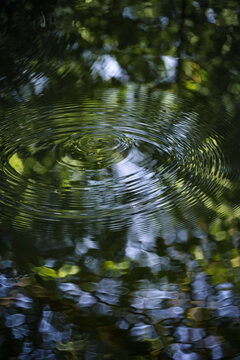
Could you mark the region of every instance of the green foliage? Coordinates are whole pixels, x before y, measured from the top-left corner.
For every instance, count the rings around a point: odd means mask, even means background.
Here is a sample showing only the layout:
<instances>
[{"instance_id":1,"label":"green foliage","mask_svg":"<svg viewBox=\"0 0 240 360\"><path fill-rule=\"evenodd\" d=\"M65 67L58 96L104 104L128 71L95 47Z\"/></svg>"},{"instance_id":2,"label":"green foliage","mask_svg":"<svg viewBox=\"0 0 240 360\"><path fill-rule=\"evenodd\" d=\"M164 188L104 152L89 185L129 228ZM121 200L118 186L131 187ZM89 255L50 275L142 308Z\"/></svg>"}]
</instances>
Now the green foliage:
<instances>
[{"instance_id":1,"label":"green foliage","mask_svg":"<svg viewBox=\"0 0 240 360\"><path fill-rule=\"evenodd\" d=\"M47 80L43 87L45 93L57 88L59 93L68 86L68 92L90 89L104 83L108 85L125 83L126 78L139 84L148 84L152 87L159 87L177 81L185 88L207 96L213 92L220 93L226 89L234 95L238 94L239 70L239 60L237 56L240 36L238 6L238 1L210 3L190 0L173 2L152 0L147 2L119 2L108 0L100 2L96 0L88 1L81 0L73 2L54 1L49 4L44 3L38 6L30 0L25 7L18 6L16 1L11 2L17 6L12 16L12 5L2 6L1 15L4 32L2 37L5 48L4 56L0 61L3 76L7 79L5 86L15 87L20 96L37 92L31 77L38 78L44 75ZM126 75L104 78L93 69L97 62L103 65L103 55L110 56L117 61ZM175 61L175 76L171 77L167 65L161 56L172 56ZM11 17L14 16L16 38L13 39L11 29ZM23 45L31 41L35 44L34 49ZM24 28L20 25L24 22L28 25ZM14 62L12 54L19 60ZM8 70L11 63L11 71Z\"/></svg>"},{"instance_id":2,"label":"green foliage","mask_svg":"<svg viewBox=\"0 0 240 360\"><path fill-rule=\"evenodd\" d=\"M240 264L239 237L240 212L239 169L240 34L239 1L162 0L140 1L91 0L59 1L8 0L1 3L0 18L1 32L0 49L1 90L0 99L3 103L1 110L1 147L8 149L13 138L17 142L16 151L1 152L2 171L0 200L1 210L1 319L1 351L6 358L39 356L31 348L43 346L39 351L46 358L54 355L70 359L95 356L94 352L104 349L102 358L122 358L147 359L170 358L172 349L183 343L189 343L204 358L209 358L210 351L221 347L229 352L236 346L235 353L223 354L233 359L238 353L239 316L219 316L216 312L228 309L228 301L238 305L240 292L239 277ZM172 113L190 114L186 123L191 129L191 117L200 114L194 126L206 128L199 149L194 149L199 157L204 150L210 155L209 173L195 187L189 197L187 184L204 169L195 168L190 156L187 178L181 175L181 165L173 175L158 169L159 183L172 194L174 207L165 212L160 208L148 223L148 214L154 212L147 201L141 209L135 208L121 215L125 222L121 225L106 218L102 224L95 218L98 207L92 208L89 187L85 194L86 213L90 215L88 220L80 218L78 204L82 201L84 185L102 181L104 194L93 192L99 203L117 201L120 196L108 183L105 167L105 147L95 143L85 153L77 151L75 145L67 152L58 150L58 145L62 140L59 130L63 124L69 133L78 133L79 129L95 116L95 127L102 119L101 108L106 116L112 117L111 106L120 114L128 96L132 101L134 111L140 121L155 112L166 126L179 127L178 134L184 131L180 123L167 122ZM142 98L151 99L158 87L188 96L183 107L171 100L171 92L164 92L169 104L164 114L160 113L161 101L142 103ZM229 286L232 292L224 306L217 304L222 290ZM38 140L40 125L46 130L46 144L51 143L51 149ZM3 180L9 171L20 180L13 184ZM204 186L210 181L214 184L218 181L218 188L208 194ZM215 168L222 168L222 164L227 164L227 172L219 179ZM180 340L176 334L181 325L186 330L187 338ZM59 109L62 102L74 110L62 114ZM88 100L78 101L88 97L92 107L89 113L84 111ZM203 292L194 289L194 283L201 280ZM21 322L26 318L24 326L17 328L12 318ZM10 190L17 196L6 202L7 194ZM70 202L70 217L66 218L64 211ZM19 344L18 355L8 345ZM98 176L92 176L92 168L102 170ZM184 203L180 208L177 196L180 192ZM81 104L82 111L78 114L73 104ZM190 143L194 127L184 141ZM132 251L133 260L126 258L126 253ZM101 89L108 87L109 91L100 96ZM125 83L134 85L128 93ZM51 330L47 335L42 333L46 326ZM136 215L130 219L129 212L136 210ZM51 331L57 336L48 342ZM119 92L112 92L112 86L119 87ZM15 118L14 129L8 120ZM22 354L29 346L31 354ZM195 206L188 206L187 196ZM13 105L4 110L8 101ZM141 87L147 88L142 97ZM212 135L207 133L209 128L214 130ZM37 186L33 197L33 184ZM216 152L221 150L221 156L217 157ZM122 154L115 153L120 161ZM34 133L34 141L28 141ZM46 215L46 203L50 210ZM210 338L213 344L206 346ZM49 348L52 354L43 352ZM43 259L39 266L39 255ZM127 121L131 122L131 112ZM183 162L188 158L183 154Z\"/></svg>"},{"instance_id":3,"label":"green foliage","mask_svg":"<svg viewBox=\"0 0 240 360\"><path fill-rule=\"evenodd\" d=\"M61 278L65 278L65 277L78 274L80 272L80 268L77 266L75 265L65 264L58 270L57 275Z\"/></svg>"},{"instance_id":4,"label":"green foliage","mask_svg":"<svg viewBox=\"0 0 240 360\"><path fill-rule=\"evenodd\" d=\"M110 260L103 262L103 267L106 272L111 274L113 276L121 276L122 274L126 274L128 271L129 265L130 267L130 262L127 260L123 261L119 263L115 263L112 261L108 261Z\"/></svg>"},{"instance_id":5,"label":"green foliage","mask_svg":"<svg viewBox=\"0 0 240 360\"><path fill-rule=\"evenodd\" d=\"M45 266L35 267L33 265L32 270L32 271L36 272L38 275L42 277L47 279L50 278L65 278L69 276L78 274L80 272L80 268L78 266L74 265L67 264L63 264L59 270L57 271L51 268Z\"/></svg>"}]
</instances>

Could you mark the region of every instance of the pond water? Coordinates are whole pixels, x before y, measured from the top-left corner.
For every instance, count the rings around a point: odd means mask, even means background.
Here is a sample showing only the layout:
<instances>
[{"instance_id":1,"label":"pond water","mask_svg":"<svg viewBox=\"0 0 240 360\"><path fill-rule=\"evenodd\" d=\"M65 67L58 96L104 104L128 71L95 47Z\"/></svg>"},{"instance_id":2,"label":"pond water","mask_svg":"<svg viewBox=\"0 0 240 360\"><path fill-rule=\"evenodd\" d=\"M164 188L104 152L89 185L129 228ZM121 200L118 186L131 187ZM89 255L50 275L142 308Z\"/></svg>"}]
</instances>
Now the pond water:
<instances>
[{"instance_id":1,"label":"pond water","mask_svg":"<svg viewBox=\"0 0 240 360\"><path fill-rule=\"evenodd\" d=\"M199 359L240 359L239 333L240 329L240 180L239 121L240 107L239 67L240 11L237 2L180 1L173 5L170 1L125 2L90 0L41 2L5 0L2 5L0 20L4 29L0 40L1 56L0 131L0 319L0 359L154 359L194 360Z\"/></svg>"}]
</instances>

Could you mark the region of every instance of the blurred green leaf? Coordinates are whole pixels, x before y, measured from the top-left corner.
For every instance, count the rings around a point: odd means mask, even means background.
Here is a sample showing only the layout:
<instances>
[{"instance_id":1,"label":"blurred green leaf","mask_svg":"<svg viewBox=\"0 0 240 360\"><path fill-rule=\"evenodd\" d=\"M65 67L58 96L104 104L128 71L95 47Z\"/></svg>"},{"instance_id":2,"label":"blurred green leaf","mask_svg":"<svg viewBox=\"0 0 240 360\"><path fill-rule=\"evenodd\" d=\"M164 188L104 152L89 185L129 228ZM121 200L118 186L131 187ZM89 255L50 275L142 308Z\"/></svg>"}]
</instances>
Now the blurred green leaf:
<instances>
[{"instance_id":1,"label":"blurred green leaf","mask_svg":"<svg viewBox=\"0 0 240 360\"><path fill-rule=\"evenodd\" d=\"M58 276L61 278L63 278L71 275L75 275L80 272L80 268L77 266L75 265L65 264L58 270L57 275Z\"/></svg>"}]
</instances>

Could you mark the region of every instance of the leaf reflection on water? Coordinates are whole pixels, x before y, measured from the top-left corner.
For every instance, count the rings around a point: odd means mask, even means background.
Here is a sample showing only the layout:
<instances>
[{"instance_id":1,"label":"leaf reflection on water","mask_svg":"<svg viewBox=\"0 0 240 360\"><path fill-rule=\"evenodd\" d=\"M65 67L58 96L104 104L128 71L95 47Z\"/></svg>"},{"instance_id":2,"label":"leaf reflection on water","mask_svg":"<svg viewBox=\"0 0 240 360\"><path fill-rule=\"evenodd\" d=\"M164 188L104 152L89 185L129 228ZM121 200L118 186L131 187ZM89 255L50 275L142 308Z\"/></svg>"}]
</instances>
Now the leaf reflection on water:
<instances>
[{"instance_id":1,"label":"leaf reflection on water","mask_svg":"<svg viewBox=\"0 0 240 360\"><path fill-rule=\"evenodd\" d=\"M12 230L16 235L9 242L7 236L3 236L4 251L2 265L1 290L2 317L5 330L14 341L21 341L20 357L32 356L42 358L72 354L76 357L106 354L113 358L126 358L131 355L188 359L210 356L214 359L222 356L229 341L225 324L232 323L237 329L239 323L237 274L239 262L237 221L239 208L232 210L225 200L226 192L231 190L233 181L228 172L220 135L217 129L205 131L199 119L207 115L185 110L185 104L172 94L158 94L150 107L143 90L141 101L134 99L130 88L124 97L117 92L103 94L102 100L86 100L80 104L46 108L39 119L35 109L21 115L28 116L27 127L23 124L21 129L5 132L6 152L1 154L3 164L1 172L7 186L0 184L1 202L5 210L3 216L7 218L12 214ZM3 127L15 122L10 111ZM11 144L9 138L24 139ZM35 308L33 318L28 314ZM26 138L18 131L29 134ZM10 325L19 323L19 327ZM17 237L24 232L24 237Z\"/></svg>"}]
</instances>

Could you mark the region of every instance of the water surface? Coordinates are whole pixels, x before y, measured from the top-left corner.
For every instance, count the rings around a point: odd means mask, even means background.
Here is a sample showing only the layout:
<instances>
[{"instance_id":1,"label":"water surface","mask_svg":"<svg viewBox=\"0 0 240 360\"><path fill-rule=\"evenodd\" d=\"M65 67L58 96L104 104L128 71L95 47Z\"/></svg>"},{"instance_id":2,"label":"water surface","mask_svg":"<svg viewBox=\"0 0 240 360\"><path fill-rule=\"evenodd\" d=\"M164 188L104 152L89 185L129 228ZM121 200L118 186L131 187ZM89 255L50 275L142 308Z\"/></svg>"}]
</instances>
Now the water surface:
<instances>
[{"instance_id":1,"label":"water surface","mask_svg":"<svg viewBox=\"0 0 240 360\"><path fill-rule=\"evenodd\" d=\"M235 1L213 5L198 1L183 1L173 5L164 1L121 3L106 0L101 4L94 0L34 5L32 1L25 2L5 1L0 15L4 30L0 44L3 55L1 60L0 185L0 259L0 318L0 358L5 359L215 359L238 359L240 355L239 337L240 325L239 301L240 297L239 278L240 259L239 240L240 199L239 194L239 62L237 49L239 45L239 9Z\"/></svg>"}]
</instances>

